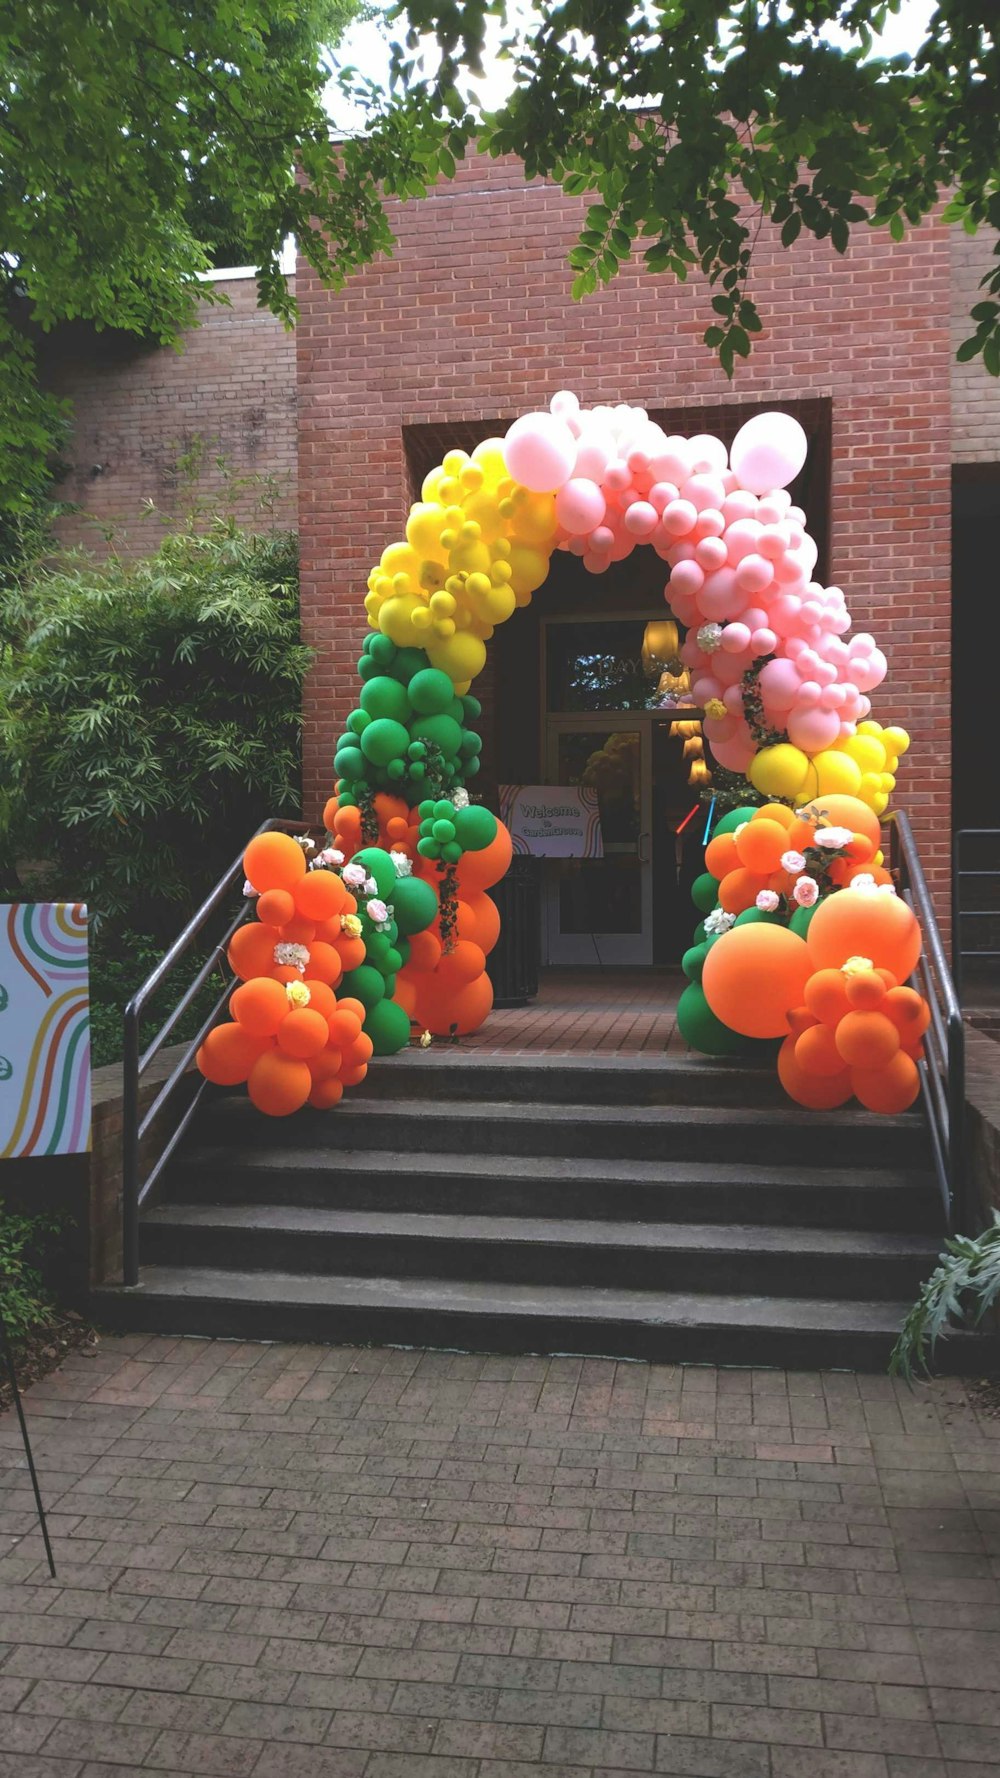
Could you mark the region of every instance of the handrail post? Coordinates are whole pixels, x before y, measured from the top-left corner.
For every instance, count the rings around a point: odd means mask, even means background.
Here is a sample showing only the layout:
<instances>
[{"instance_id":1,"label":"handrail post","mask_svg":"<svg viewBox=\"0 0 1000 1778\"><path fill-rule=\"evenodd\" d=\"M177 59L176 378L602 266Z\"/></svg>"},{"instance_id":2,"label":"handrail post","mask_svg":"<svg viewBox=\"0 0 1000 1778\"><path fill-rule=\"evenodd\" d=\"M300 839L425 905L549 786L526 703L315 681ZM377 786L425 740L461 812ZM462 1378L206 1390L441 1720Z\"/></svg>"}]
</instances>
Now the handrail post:
<instances>
[{"instance_id":1,"label":"handrail post","mask_svg":"<svg viewBox=\"0 0 1000 1778\"><path fill-rule=\"evenodd\" d=\"M135 998L127 1004L124 1017L123 1042L122 1218L123 1228L123 1277L126 1286L136 1286L139 1273L139 1005Z\"/></svg>"}]
</instances>

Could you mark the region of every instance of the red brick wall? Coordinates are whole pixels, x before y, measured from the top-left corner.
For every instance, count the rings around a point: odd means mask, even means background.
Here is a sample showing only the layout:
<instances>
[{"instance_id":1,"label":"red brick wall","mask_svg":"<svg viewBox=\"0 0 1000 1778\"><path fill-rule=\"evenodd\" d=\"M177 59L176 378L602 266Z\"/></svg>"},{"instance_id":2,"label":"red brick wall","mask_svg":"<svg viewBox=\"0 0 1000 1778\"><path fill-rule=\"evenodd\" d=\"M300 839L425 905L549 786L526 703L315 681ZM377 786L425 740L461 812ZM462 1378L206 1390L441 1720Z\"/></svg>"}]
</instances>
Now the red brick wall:
<instances>
[{"instance_id":1,"label":"red brick wall","mask_svg":"<svg viewBox=\"0 0 1000 1778\"><path fill-rule=\"evenodd\" d=\"M64 516L58 528L62 541L103 549L101 526L120 527L115 546L136 554L157 547L165 521L189 511L193 503L218 501L223 510L251 517L262 494L259 484L235 488L232 479L273 477L277 498L257 523L295 526L296 419L294 338L273 315L257 308L255 280L248 278L219 283L231 306L204 305L201 325L185 335L182 350L144 346L131 337L68 326L42 341L39 349L43 378L48 386L71 399L74 425L64 456L70 467L57 495L84 510ZM193 478L178 475L178 457L200 448L201 464Z\"/></svg>"},{"instance_id":2,"label":"red brick wall","mask_svg":"<svg viewBox=\"0 0 1000 1778\"><path fill-rule=\"evenodd\" d=\"M932 222L893 247L884 235L860 233L843 259L825 243L802 242L786 254L761 233L752 284L768 328L730 385L701 343L708 305L705 290L627 267L607 289L577 305L571 301L565 259L580 224L581 204L542 182L526 183L517 163L473 160L425 201L392 206L390 219L399 244L394 259L366 269L333 295L301 266L298 274L299 500L305 632L319 656L306 693L305 767L306 809L318 812L331 785L333 741L356 697L354 663L365 626L362 601L369 567L401 532L408 498L403 426L508 420L570 386L588 403L624 400L662 409L825 396L833 400L831 579L845 588L857 630L871 628L890 657L890 675L876 696L875 716L909 727L915 743L902 768L900 794L915 821L932 885L947 896L950 781L949 711L950 377L948 231Z\"/></svg>"}]
</instances>

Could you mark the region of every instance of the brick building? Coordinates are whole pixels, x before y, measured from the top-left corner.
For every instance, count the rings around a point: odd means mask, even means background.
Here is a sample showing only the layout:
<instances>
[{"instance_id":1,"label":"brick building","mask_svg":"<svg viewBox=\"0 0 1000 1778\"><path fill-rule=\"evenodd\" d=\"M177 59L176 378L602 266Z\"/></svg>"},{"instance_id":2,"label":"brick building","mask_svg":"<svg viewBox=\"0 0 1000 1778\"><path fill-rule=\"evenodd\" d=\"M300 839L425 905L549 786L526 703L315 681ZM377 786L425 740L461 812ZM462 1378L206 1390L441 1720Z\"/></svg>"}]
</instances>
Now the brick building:
<instances>
[{"instance_id":1,"label":"brick building","mask_svg":"<svg viewBox=\"0 0 1000 1778\"><path fill-rule=\"evenodd\" d=\"M391 206L396 255L357 274L340 294L327 291L306 267L296 277L302 315L294 342L253 306L253 285L232 284L233 309L212 309L182 356L160 352L54 366L53 380L78 406L71 493L107 516L149 494L168 507L177 499L169 470L178 442L217 437L232 469L276 470L292 486L296 440L304 634L318 654L306 695L305 779L308 810L318 809L330 788L333 743L356 696L355 658L366 627L362 603L368 569L401 528L422 476L452 443L468 447L568 386L587 404L624 400L644 405L671 430L715 430L730 436L750 411L779 405L799 414L811 440L803 491L826 579L844 587L857 629L871 629L889 656L890 674L875 696L875 716L906 725L914 739L899 782L938 898L948 900L952 800L961 823L996 824L981 802L979 738L991 700L985 677L997 620L981 553L999 502L1000 390L978 364L958 366L953 355L992 245L929 222L896 247L882 234L856 232L846 256L808 239L783 252L765 230L754 253L753 286L766 329L730 384L701 344L708 298L695 279L683 287L629 264L611 285L579 305L571 302L565 258L580 226L581 204L543 181L526 182L516 162L472 159L424 201ZM558 714L538 663L571 644L574 628L620 613L638 621L663 612L664 565L644 550L597 582L559 557L547 586L497 634L478 691L484 688L485 788L501 780L540 781L560 767Z\"/></svg>"}]
</instances>

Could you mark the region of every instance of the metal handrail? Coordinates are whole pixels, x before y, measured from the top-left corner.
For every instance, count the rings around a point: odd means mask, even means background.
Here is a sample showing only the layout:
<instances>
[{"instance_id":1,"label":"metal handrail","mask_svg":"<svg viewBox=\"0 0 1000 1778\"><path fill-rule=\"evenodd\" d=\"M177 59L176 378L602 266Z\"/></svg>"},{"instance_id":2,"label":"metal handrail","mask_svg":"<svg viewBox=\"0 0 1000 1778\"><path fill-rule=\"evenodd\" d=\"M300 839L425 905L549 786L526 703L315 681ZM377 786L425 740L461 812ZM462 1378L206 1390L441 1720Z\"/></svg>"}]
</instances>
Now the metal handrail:
<instances>
[{"instance_id":1,"label":"metal handrail","mask_svg":"<svg viewBox=\"0 0 1000 1778\"><path fill-rule=\"evenodd\" d=\"M905 811L897 810L887 817L891 836L890 866L899 892L916 915L921 928L924 949L914 974L915 984L930 1006L931 1021L924 1038L924 1059L918 1064L935 1165L949 1231L971 1234L978 1232L978 1217L970 1200L965 1154L965 1034L960 1005L910 823Z\"/></svg>"},{"instance_id":2,"label":"metal handrail","mask_svg":"<svg viewBox=\"0 0 1000 1778\"><path fill-rule=\"evenodd\" d=\"M1000 854L1000 828L964 828L955 832L953 843L953 879L952 948L955 977L960 999L962 994L965 960L1000 959L1000 949L966 946L962 927L965 921L986 919L1000 923L1000 866L981 868L962 864L968 841L992 841ZM993 898L993 907L969 908L964 907L963 884L971 878L993 878L997 886Z\"/></svg>"},{"instance_id":3,"label":"metal handrail","mask_svg":"<svg viewBox=\"0 0 1000 1778\"><path fill-rule=\"evenodd\" d=\"M146 1048L140 1054L140 1026L143 1010L243 876L244 848L128 1003L124 1015L123 1046L123 1118L122 1151L124 1283L129 1286L137 1285L139 1272L139 1217L141 1208L188 1127L209 1083L203 1077L143 1179L141 1172L142 1143L184 1079L207 1032L215 1025L233 989L234 978L227 979L212 1009L140 1118L140 1090L142 1077L216 968L226 965L227 946L237 928L249 917L253 903L246 901ZM276 829L291 834L309 834L310 824L271 817L257 829L258 833Z\"/></svg>"}]
</instances>

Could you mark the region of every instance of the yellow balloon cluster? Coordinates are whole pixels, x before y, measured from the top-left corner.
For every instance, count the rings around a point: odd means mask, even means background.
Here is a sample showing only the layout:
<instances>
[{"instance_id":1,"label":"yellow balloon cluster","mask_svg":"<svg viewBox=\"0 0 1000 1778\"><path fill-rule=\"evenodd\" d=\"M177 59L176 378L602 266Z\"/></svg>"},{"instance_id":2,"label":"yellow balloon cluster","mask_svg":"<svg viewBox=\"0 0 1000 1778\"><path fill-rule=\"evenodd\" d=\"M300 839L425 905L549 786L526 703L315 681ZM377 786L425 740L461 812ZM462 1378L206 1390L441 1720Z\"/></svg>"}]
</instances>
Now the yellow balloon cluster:
<instances>
[{"instance_id":1,"label":"yellow balloon cluster","mask_svg":"<svg viewBox=\"0 0 1000 1778\"><path fill-rule=\"evenodd\" d=\"M778 797L802 806L820 796L844 794L858 798L880 816L887 807L893 790L899 757L907 751L911 741L905 729L897 726L883 728L877 721L860 721L855 734L811 757L787 741L760 750L753 758L746 774L751 783L762 795Z\"/></svg>"},{"instance_id":2,"label":"yellow balloon cluster","mask_svg":"<svg viewBox=\"0 0 1000 1778\"><path fill-rule=\"evenodd\" d=\"M481 441L471 454L455 449L423 481L420 501L413 504L407 521L405 542L390 544L369 577L365 606L371 627L384 633L398 646L424 649L432 666L449 674L461 695L485 664L486 646L497 625L507 620L544 583L557 534L554 495L532 492L510 480L501 452L502 439Z\"/></svg>"}]
</instances>

